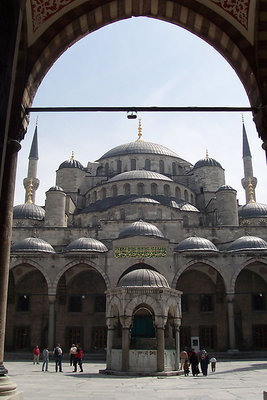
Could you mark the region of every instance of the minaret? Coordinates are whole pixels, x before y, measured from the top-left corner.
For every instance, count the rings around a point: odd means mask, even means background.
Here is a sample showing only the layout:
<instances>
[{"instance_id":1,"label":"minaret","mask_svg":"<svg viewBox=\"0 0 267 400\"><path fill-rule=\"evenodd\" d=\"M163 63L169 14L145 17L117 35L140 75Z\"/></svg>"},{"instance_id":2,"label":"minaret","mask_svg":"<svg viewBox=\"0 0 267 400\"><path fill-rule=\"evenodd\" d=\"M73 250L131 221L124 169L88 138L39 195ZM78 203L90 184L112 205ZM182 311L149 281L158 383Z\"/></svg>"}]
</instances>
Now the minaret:
<instances>
[{"instance_id":1,"label":"minaret","mask_svg":"<svg viewBox=\"0 0 267 400\"><path fill-rule=\"evenodd\" d=\"M37 178L37 172L38 158L39 160L38 153L38 143L37 130L38 120L36 120L36 125L32 142L30 153L28 159L29 159L28 166L28 173L27 178L24 179L23 182L25 190L25 203L28 201L29 197L29 188L31 184L31 199L33 204L35 204L35 193L39 186L40 181Z\"/></svg>"},{"instance_id":2,"label":"minaret","mask_svg":"<svg viewBox=\"0 0 267 400\"><path fill-rule=\"evenodd\" d=\"M251 192L250 194L251 188L252 188L254 192L254 199L256 202L255 188L257 184L257 178L253 176L252 158L249 145L245 127L244 122L243 116L242 115L243 133L243 161L244 173L244 177L241 181L242 185L245 190L246 196L246 204L250 202L251 196ZM250 185L251 182L251 187Z\"/></svg>"}]
</instances>

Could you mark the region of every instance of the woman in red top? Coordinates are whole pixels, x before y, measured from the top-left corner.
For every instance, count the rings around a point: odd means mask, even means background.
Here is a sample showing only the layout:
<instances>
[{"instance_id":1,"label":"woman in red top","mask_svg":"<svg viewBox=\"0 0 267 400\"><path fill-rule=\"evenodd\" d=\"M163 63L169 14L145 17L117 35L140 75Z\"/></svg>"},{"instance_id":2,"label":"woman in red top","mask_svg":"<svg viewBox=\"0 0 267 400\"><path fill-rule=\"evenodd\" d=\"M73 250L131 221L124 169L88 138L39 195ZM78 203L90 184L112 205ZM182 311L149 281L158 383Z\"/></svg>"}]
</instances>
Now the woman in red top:
<instances>
[{"instance_id":1,"label":"woman in red top","mask_svg":"<svg viewBox=\"0 0 267 400\"><path fill-rule=\"evenodd\" d=\"M38 346L38 345L36 345L33 350L33 364L37 363L38 365L39 363L40 350Z\"/></svg>"},{"instance_id":2,"label":"woman in red top","mask_svg":"<svg viewBox=\"0 0 267 400\"><path fill-rule=\"evenodd\" d=\"M72 372L77 372L77 364L78 364L80 368L80 372L83 372L82 363L83 351L79 344L77 344L77 352L75 353L74 366L74 371Z\"/></svg>"}]
</instances>

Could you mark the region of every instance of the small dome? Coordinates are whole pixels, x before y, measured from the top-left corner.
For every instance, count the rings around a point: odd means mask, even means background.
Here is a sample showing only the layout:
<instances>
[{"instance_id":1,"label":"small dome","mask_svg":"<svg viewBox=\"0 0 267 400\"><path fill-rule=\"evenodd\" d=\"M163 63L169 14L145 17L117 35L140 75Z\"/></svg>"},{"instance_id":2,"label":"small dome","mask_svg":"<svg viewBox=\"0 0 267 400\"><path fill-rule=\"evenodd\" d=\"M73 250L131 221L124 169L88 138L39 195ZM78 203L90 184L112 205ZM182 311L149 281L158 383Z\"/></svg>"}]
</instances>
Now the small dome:
<instances>
[{"instance_id":1,"label":"small dome","mask_svg":"<svg viewBox=\"0 0 267 400\"><path fill-rule=\"evenodd\" d=\"M174 157L177 158L178 156L176 153L165 147L161 145L141 140L140 141L136 141L120 145L110 150L103 155L98 161L105 158L121 156L131 154L154 154Z\"/></svg>"},{"instance_id":2,"label":"small dome","mask_svg":"<svg viewBox=\"0 0 267 400\"><path fill-rule=\"evenodd\" d=\"M123 238L133 236L148 236L164 238L164 237L161 231L154 225L143 221L144 220L140 220L138 221L133 223L121 231L119 235L119 238Z\"/></svg>"},{"instance_id":3,"label":"small dome","mask_svg":"<svg viewBox=\"0 0 267 400\"><path fill-rule=\"evenodd\" d=\"M122 277L118 283L117 287L162 287L169 288L169 285L165 277L156 271L148 269L142 269L137 269L130 272L126 274Z\"/></svg>"},{"instance_id":4,"label":"small dome","mask_svg":"<svg viewBox=\"0 0 267 400\"><path fill-rule=\"evenodd\" d=\"M250 218L256 218L267 217L267 205L255 202L252 202L240 207L239 206L238 213L240 218L245 218L243 219Z\"/></svg>"},{"instance_id":5,"label":"small dome","mask_svg":"<svg viewBox=\"0 0 267 400\"><path fill-rule=\"evenodd\" d=\"M29 204L28 203L24 204L18 205L13 208L13 219L26 219L43 220L45 216L45 210L40 206L33 204Z\"/></svg>"},{"instance_id":6,"label":"small dome","mask_svg":"<svg viewBox=\"0 0 267 400\"><path fill-rule=\"evenodd\" d=\"M189 203L185 203L187 204L183 204L180 208L181 211L199 212L199 210L193 205Z\"/></svg>"},{"instance_id":7,"label":"small dome","mask_svg":"<svg viewBox=\"0 0 267 400\"><path fill-rule=\"evenodd\" d=\"M143 197L139 196L141 197L129 198L127 199L122 202L122 204L126 204L139 203L143 203L156 204L160 204L160 202L152 198L147 197Z\"/></svg>"},{"instance_id":8,"label":"small dome","mask_svg":"<svg viewBox=\"0 0 267 400\"><path fill-rule=\"evenodd\" d=\"M54 249L50 244L43 240L39 238L28 237L18 242L17 242L12 246L11 251L16 252L38 252L51 253L55 253Z\"/></svg>"},{"instance_id":9,"label":"small dome","mask_svg":"<svg viewBox=\"0 0 267 400\"><path fill-rule=\"evenodd\" d=\"M212 158L207 157L205 158L200 160L194 165L194 169L202 167L217 167L222 168L221 164L214 159Z\"/></svg>"},{"instance_id":10,"label":"small dome","mask_svg":"<svg viewBox=\"0 0 267 400\"><path fill-rule=\"evenodd\" d=\"M217 192L221 191L225 191L229 190L237 192L235 191L237 190L233 189L230 185L222 185L217 191Z\"/></svg>"},{"instance_id":11,"label":"small dome","mask_svg":"<svg viewBox=\"0 0 267 400\"><path fill-rule=\"evenodd\" d=\"M181 241L175 249L175 251L181 252L188 251L208 251L217 252L218 250L216 246L209 240L201 237L189 237Z\"/></svg>"},{"instance_id":12,"label":"small dome","mask_svg":"<svg viewBox=\"0 0 267 400\"><path fill-rule=\"evenodd\" d=\"M263 250L267 250L267 242L264 240L258 237L252 236L244 236L237 239L229 246L228 250L229 252L248 251Z\"/></svg>"},{"instance_id":13,"label":"small dome","mask_svg":"<svg viewBox=\"0 0 267 400\"><path fill-rule=\"evenodd\" d=\"M82 164L78 161L74 159L70 158L72 159L66 160L62 163L60 165L58 169L69 168L77 168L83 170L84 170L84 168Z\"/></svg>"},{"instance_id":14,"label":"small dome","mask_svg":"<svg viewBox=\"0 0 267 400\"><path fill-rule=\"evenodd\" d=\"M60 191L64 192L64 190L60 187L56 185L57 186L53 186L47 191Z\"/></svg>"},{"instance_id":15,"label":"small dome","mask_svg":"<svg viewBox=\"0 0 267 400\"><path fill-rule=\"evenodd\" d=\"M73 241L66 247L65 252L97 252L101 253L106 252L108 251L107 247L101 242L93 238L80 238Z\"/></svg>"},{"instance_id":16,"label":"small dome","mask_svg":"<svg viewBox=\"0 0 267 400\"><path fill-rule=\"evenodd\" d=\"M155 172L143 170L134 170L130 171L124 172L115 176L111 178L108 182L114 182L116 181L140 179L141 180L143 179L160 180L171 182L173 182L172 179L171 179L164 175Z\"/></svg>"}]
</instances>

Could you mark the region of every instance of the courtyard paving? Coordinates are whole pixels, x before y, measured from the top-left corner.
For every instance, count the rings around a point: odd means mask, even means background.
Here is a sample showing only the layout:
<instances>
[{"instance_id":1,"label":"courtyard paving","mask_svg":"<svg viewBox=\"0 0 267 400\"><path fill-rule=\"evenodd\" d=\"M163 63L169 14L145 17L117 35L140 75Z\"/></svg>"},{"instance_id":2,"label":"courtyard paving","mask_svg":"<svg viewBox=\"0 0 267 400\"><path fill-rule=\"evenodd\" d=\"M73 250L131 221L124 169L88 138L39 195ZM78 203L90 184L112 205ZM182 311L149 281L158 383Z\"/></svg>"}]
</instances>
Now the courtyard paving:
<instances>
[{"instance_id":1,"label":"courtyard paving","mask_svg":"<svg viewBox=\"0 0 267 400\"><path fill-rule=\"evenodd\" d=\"M105 363L84 362L84 373L73 373L71 368L67 362L63 362L63 373L55 372L53 360L49 365L49 372L41 372L41 364L35 366L29 361L6 361L5 365L9 372L9 377L17 386L18 390L22 391L24 400L66 400L70 399L119 400L175 400L231 400L235 399L250 400L263 399L263 390L267 391L267 360L243 360L241 361L222 361L217 363L217 369L215 373L209 372L208 376L188 377L181 376L159 377L122 377L102 375L97 372L105 367Z\"/></svg>"}]
</instances>

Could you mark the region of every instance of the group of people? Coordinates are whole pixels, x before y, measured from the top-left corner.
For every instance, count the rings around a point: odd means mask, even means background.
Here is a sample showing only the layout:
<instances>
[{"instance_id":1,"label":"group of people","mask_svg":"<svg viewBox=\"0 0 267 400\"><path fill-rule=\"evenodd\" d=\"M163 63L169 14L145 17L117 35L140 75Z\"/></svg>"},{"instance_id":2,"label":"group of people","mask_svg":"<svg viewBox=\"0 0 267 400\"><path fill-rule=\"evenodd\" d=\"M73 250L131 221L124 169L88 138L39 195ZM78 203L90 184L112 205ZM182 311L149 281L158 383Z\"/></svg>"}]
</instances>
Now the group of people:
<instances>
[{"instance_id":1,"label":"group of people","mask_svg":"<svg viewBox=\"0 0 267 400\"><path fill-rule=\"evenodd\" d=\"M185 349L181 351L180 357L181 365L180 370L184 370L184 374L185 376L189 376L190 370L190 365L191 367L193 376L197 376L200 372L199 368L199 364L200 364L200 368L203 375L203 376L207 376L208 370L208 365L211 364L211 368L212 372L216 372L216 364L217 360L214 356L210 357L206 350L202 350L198 353L197 354L193 348L188 352Z\"/></svg>"},{"instance_id":2,"label":"group of people","mask_svg":"<svg viewBox=\"0 0 267 400\"><path fill-rule=\"evenodd\" d=\"M81 372L83 372L82 359L83 361L83 351L80 344L72 344L69 352L70 358L70 366L73 366L74 369L73 372L77 372L77 366L79 366ZM62 362L63 352L60 344L57 344L53 352L55 363L55 371L63 372L62 367ZM51 353L47 347L45 347L42 353L43 358L42 371L48 371L49 357ZM40 352L39 346L37 344L33 350L33 364L39 364Z\"/></svg>"}]
</instances>

